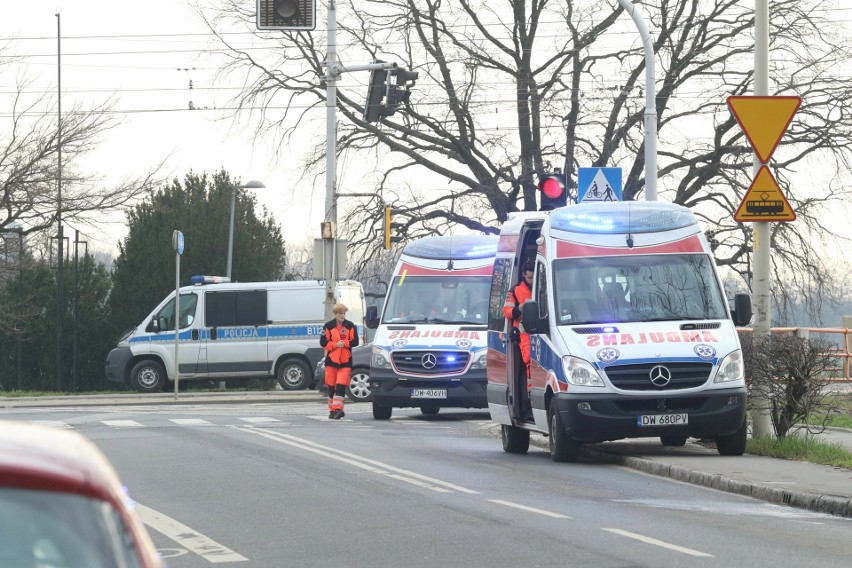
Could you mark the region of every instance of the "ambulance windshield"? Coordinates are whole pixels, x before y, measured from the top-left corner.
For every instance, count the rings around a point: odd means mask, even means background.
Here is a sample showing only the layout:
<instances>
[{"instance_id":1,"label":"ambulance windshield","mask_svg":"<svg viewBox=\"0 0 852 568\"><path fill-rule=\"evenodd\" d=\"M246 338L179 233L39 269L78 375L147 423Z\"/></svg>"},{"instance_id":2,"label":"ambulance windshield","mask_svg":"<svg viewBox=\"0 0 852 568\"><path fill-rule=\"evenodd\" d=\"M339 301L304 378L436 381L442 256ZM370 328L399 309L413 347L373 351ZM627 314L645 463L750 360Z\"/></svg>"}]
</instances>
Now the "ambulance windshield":
<instances>
[{"instance_id":1,"label":"ambulance windshield","mask_svg":"<svg viewBox=\"0 0 852 568\"><path fill-rule=\"evenodd\" d=\"M488 315L488 300L491 281L490 276L468 276L464 277L442 276L412 276L402 277L396 276L391 284L384 309L382 323L393 323L462 324L486 325Z\"/></svg>"},{"instance_id":2,"label":"ambulance windshield","mask_svg":"<svg viewBox=\"0 0 852 568\"><path fill-rule=\"evenodd\" d=\"M703 254L678 254L674 255L637 255L563 259L553 262L556 314L558 325L679 320L716 320L729 318L725 300L715 275L710 257Z\"/></svg>"}]
</instances>

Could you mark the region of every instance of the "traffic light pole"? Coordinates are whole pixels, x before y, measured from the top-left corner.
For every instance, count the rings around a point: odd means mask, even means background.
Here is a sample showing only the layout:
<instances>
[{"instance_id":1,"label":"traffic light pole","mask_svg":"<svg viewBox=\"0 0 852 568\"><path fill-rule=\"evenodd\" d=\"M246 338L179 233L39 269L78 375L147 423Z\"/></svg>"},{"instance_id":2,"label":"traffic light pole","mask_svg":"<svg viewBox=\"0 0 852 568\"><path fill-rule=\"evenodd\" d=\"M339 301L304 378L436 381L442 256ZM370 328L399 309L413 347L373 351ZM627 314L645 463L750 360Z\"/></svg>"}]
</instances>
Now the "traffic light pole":
<instances>
[{"instance_id":1,"label":"traffic light pole","mask_svg":"<svg viewBox=\"0 0 852 568\"><path fill-rule=\"evenodd\" d=\"M335 302L335 287L338 276L336 270L337 263L336 254L336 226L337 222L336 191L336 82L344 72L384 69L395 69L396 63L377 63L345 66L337 61L336 38L336 0L328 0L327 11L327 26L328 30L327 41L326 71L325 76L327 88L326 106L327 114L326 175L326 197L324 223L329 223L330 230L322 232L325 264L323 277L325 282L324 316L326 321L330 321L333 317L332 309Z\"/></svg>"}]
</instances>

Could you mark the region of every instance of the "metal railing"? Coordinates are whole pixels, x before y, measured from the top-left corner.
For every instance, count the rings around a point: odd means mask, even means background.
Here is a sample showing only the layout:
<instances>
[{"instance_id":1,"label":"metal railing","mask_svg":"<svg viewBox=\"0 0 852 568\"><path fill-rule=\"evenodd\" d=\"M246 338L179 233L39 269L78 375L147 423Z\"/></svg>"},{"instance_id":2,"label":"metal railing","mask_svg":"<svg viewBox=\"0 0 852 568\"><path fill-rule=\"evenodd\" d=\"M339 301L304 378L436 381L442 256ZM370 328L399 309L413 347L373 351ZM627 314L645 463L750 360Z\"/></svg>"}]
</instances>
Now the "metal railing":
<instances>
[{"instance_id":1,"label":"metal railing","mask_svg":"<svg viewBox=\"0 0 852 568\"><path fill-rule=\"evenodd\" d=\"M848 328L815 328L793 327L772 327L770 333L794 333L804 337L808 337L813 334L817 334L821 337L825 338L831 336L841 335L841 341L838 347L825 353L826 356L830 356L836 358L841 362L841 366L830 369L830 371L839 373L842 376L836 376L829 379L832 382L852 382L852 375L849 368L852 367L852 354L849 353L852 346L850 335L852 329ZM749 328L738 328L743 331L753 331Z\"/></svg>"}]
</instances>

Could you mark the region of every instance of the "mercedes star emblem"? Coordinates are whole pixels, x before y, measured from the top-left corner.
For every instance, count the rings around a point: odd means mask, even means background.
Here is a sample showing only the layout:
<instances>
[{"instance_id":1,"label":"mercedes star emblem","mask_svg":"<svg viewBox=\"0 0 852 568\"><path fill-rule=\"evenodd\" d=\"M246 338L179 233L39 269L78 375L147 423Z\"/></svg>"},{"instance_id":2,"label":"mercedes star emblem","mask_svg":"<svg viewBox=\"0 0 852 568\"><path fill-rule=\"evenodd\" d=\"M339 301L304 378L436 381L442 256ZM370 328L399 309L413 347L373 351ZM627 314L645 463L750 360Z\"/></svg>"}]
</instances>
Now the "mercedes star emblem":
<instances>
[{"instance_id":1,"label":"mercedes star emblem","mask_svg":"<svg viewBox=\"0 0 852 568\"><path fill-rule=\"evenodd\" d=\"M430 353L425 353L421 358L421 363L424 369L433 369L437 363L437 359L434 354Z\"/></svg>"},{"instance_id":2,"label":"mercedes star emblem","mask_svg":"<svg viewBox=\"0 0 852 568\"><path fill-rule=\"evenodd\" d=\"M664 387L670 383L672 377L671 372L666 366L658 365L652 368L649 373L650 380L656 387Z\"/></svg>"}]
</instances>

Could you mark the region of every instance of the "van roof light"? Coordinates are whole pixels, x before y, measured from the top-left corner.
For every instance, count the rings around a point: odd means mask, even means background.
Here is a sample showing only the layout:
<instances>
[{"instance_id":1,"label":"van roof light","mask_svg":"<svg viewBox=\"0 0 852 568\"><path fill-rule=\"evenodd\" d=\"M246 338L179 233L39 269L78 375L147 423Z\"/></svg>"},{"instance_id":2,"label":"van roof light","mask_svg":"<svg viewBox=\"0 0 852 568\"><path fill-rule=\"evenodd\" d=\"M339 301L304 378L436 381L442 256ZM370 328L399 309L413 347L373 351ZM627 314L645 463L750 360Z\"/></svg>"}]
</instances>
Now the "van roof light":
<instances>
[{"instance_id":1,"label":"van roof light","mask_svg":"<svg viewBox=\"0 0 852 568\"><path fill-rule=\"evenodd\" d=\"M230 278L223 276L214 276L200 275L192 276L190 280L192 284L214 284L227 283L231 282Z\"/></svg>"},{"instance_id":2,"label":"van roof light","mask_svg":"<svg viewBox=\"0 0 852 568\"><path fill-rule=\"evenodd\" d=\"M695 217L689 209L675 204L660 202L633 201L623 202L597 202L583 203L554 211L551 216L553 229L572 232L606 234L641 233L680 229L697 223Z\"/></svg>"}]
</instances>

